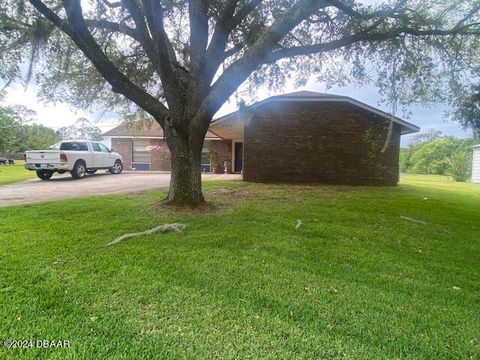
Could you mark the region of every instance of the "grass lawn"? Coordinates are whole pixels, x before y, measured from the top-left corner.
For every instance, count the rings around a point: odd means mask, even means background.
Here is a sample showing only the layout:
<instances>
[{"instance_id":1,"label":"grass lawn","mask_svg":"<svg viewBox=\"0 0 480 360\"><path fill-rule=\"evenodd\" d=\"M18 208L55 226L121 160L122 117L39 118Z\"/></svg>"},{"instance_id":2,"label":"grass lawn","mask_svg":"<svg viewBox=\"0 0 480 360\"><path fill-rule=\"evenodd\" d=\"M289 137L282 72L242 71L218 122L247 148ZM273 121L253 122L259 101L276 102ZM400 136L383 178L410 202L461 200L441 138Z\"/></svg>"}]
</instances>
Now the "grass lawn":
<instances>
[{"instance_id":1,"label":"grass lawn","mask_svg":"<svg viewBox=\"0 0 480 360\"><path fill-rule=\"evenodd\" d=\"M7 166L0 165L0 185L3 185L23 181L32 178L36 177L35 171L29 171L24 168L24 161L16 161L14 165L5 165Z\"/></svg>"},{"instance_id":2,"label":"grass lawn","mask_svg":"<svg viewBox=\"0 0 480 360\"><path fill-rule=\"evenodd\" d=\"M0 358L106 359L179 358L263 358L422 359L478 359L480 352L480 186L452 183L443 178L424 176L406 176L399 187L288 186L253 184L237 182L212 182L205 184L207 197L223 204L217 212L193 213L168 211L153 204L165 194L161 192L90 198L0 209L0 339L69 339L72 347L66 349L0 349ZM121 234L143 230L171 222L183 222L188 226L183 233L160 234L134 238L110 247L104 246ZM405 220L402 215L425 223Z\"/></svg>"}]
</instances>

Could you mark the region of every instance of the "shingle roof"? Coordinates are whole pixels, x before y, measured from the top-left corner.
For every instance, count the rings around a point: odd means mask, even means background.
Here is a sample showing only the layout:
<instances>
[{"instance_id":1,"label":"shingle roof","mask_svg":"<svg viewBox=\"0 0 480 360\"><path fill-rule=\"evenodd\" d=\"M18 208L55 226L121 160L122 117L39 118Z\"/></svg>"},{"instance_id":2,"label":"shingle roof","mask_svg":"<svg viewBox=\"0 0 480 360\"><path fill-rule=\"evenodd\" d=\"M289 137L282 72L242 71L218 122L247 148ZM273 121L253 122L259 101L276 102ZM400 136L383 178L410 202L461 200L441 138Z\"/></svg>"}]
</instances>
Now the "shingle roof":
<instances>
[{"instance_id":1,"label":"shingle roof","mask_svg":"<svg viewBox=\"0 0 480 360\"><path fill-rule=\"evenodd\" d=\"M317 99L324 98L336 98L343 97L343 96L331 94L315 92L311 91L299 91L295 92L278 95L273 96L266 99L265 100L271 99L296 98L319 98Z\"/></svg>"},{"instance_id":2,"label":"shingle roof","mask_svg":"<svg viewBox=\"0 0 480 360\"><path fill-rule=\"evenodd\" d=\"M104 133L103 136L108 137L134 137L157 138L164 138L163 130L157 122L153 122L149 124L143 124L143 126L129 126L122 124ZM221 139L211 132L207 132L206 139Z\"/></svg>"},{"instance_id":3,"label":"shingle roof","mask_svg":"<svg viewBox=\"0 0 480 360\"><path fill-rule=\"evenodd\" d=\"M251 109L272 101L321 101L336 101L347 102L386 118L391 118L391 115L373 107L346 96L308 91L299 91L290 93L272 96L254 104L249 106ZM102 134L107 137L155 137L159 138L164 137L162 129L158 123L153 122L149 125L134 127L128 127L125 125L121 125ZM395 117L393 120L401 125L403 129L402 134L417 132L420 128L399 118ZM211 125L236 117L239 111L233 112L214 120ZM206 133L206 139L222 139L210 131Z\"/></svg>"},{"instance_id":4,"label":"shingle roof","mask_svg":"<svg viewBox=\"0 0 480 360\"><path fill-rule=\"evenodd\" d=\"M376 114L384 118L391 119L391 115L383 111L354 99L347 96L321 93L309 91L299 91L285 94L272 96L254 104L247 106L252 109L257 108L266 103L278 101L303 101L346 102L363 109ZM420 128L395 116L392 120L402 126L402 134L418 132ZM234 112L226 115L214 120L211 124L216 124L236 118L238 114L238 110Z\"/></svg>"},{"instance_id":5,"label":"shingle roof","mask_svg":"<svg viewBox=\"0 0 480 360\"><path fill-rule=\"evenodd\" d=\"M103 134L105 136L129 136L129 135L133 136L144 137L148 136L159 137L163 137L163 131L159 125L155 122L149 124L145 124L142 126L129 126L122 124L108 131Z\"/></svg>"}]
</instances>

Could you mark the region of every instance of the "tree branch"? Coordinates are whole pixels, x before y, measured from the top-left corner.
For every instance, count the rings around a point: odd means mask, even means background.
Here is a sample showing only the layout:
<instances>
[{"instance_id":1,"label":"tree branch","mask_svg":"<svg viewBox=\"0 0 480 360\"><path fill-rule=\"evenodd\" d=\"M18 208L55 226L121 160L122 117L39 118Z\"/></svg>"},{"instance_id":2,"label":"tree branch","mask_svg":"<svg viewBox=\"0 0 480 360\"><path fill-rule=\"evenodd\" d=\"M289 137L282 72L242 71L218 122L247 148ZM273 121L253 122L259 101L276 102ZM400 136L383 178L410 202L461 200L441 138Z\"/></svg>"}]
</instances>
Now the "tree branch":
<instances>
[{"instance_id":1,"label":"tree branch","mask_svg":"<svg viewBox=\"0 0 480 360\"><path fill-rule=\"evenodd\" d=\"M226 52L225 51L229 36L234 29L251 13L264 1L262 0L251 0L234 14L239 1L240 0L229 0L225 4L218 21L216 24L212 38L206 53L206 80L210 83L222 62L227 58L232 55L232 53L237 46Z\"/></svg>"},{"instance_id":2,"label":"tree branch","mask_svg":"<svg viewBox=\"0 0 480 360\"><path fill-rule=\"evenodd\" d=\"M67 14L68 22L58 16L40 0L29 0L32 5L49 20L71 38L79 48L93 64L105 80L112 86L112 90L126 97L148 112L163 126L163 120L169 110L155 98L138 86L130 81L124 74L119 71L100 48L88 30L87 26L83 18L81 6L78 0L64 0L64 6Z\"/></svg>"},{"instance_id":3,"label":"tree branch","mask_svg":"<svg viewBox=\"0 0 480 360\"><path fill-rule=\"evenodd\" d=\"M346 5L342 0L330 0L330 5L336 8L340 11L349 16L361 20L366 20L373 19L379 17L385 18L392 15L396 12L401 8L404 7L408 0L398 0L393 6L386 10L379 10L368 13L363 13L355 9L351 6Z\"/></svg>"},{"instance_id":4,"label":"tree branch","mask_svg":"<svg viewBox=\"0 0 480 360\"><path fill-rule=\"evenodd\" d=\"M136 1L134 0L122 0L123 5L128 11L135 24L137 31L141 34L145 41L149 41L151 43L152 40L148 31L148 28L143 15Z\"/></svg>"},{"instance_id":5,"label":"tree branch","mask_svg":"<svg viewBox=\"0 0 480 360\"><path fill-rule=\"evenodd\" d=\"M167 61L172 65L178 65L175 52L171 42L169 39L164 27L163 19L164 15L162 6L158 0L143 0L144 14L147 20L148 27L153 36L154 44L156 48ZM128 0L133 1L135 0Z\"/></svg>"},{"instance_id":6,"label":"tree branch","mask_svg":"<svg viewBox=\"0 0 480 360\"><path fill-rule=\"evenodd\" d=\"M236 13L231 24L232 28L232 30L237 26L251 13L264 1L262 0L250 0L250 2L248 3Z\"/></svg>"},{"instance_id":7,"label":"tree branch","mask_svg":"<svg viewBox=\"0 0 480 360\"><path fill-rule=\"evenodd\" d=\"M107 6L111 8L115 8L123 6L121 5L123 4L119 1L120 2L113 2L113 3L107 0L101 0L102 4L103 3Z\"/></svg>"},{"instance_id":8,"label":"tree branch","mask_svg":"<svg viewBox=\"0 0 480 360\"><path fill-rule=\"evenodd\" d=\"M198 69L203 69L205 58L204 56L206 51L208 39L208 2L205 0L189 0L189 9L190 31L190 58L191 68L193 73L198 73Z\"/></svg>"},{"instance_id":9,"label":"tree branch","mask_svg":"<svg viewBox=\"0 0 480 360\"><path fill-rule=\"evenodd\" d=\"M181 105L182 98L179 89L180 80L175 71L176 58L172 45L164 29L163 16L163 10L158 0L143 0L144 14L147 20L148 27L153 38L153 46L159 65L159 73L163 86L168 104L172 107L178 109Z\"/></svg>"},{"instance_id":10,"label":"tree branch","mask_svg":"<svg viewBox=\"0 0 480 360\"><path fill-rule=\"evenodd\" d=\"M160 60L156 51L154 41L151 36L144 16L136 0L122 0L123 4L128 11L135 24L136 28L137 37L144 48L148 57L152 63L163 84L165 80L162 76L162 68L163 64Z\"/></svg>"},{"instance_id":11,"label":"tree branch","mask_svg":"<svg viewBox=\"0 0 480 360\"><path fill-rule=\"evenodd\" d=\"M68 35L70 36L73 34L70 25L66 21L61 18L54 12L49 8L40 0L29 0L30 3L52 23L59 28Z\"/></svg>"},{"instance_id":12,"label":"tree branch","mask_svg":"<svg viewBox=\"0 0 480 360\"><path fill-rule=\"evenodd\" d=\"M85 22L88 28L95 28L112 32L117 32L128 36L140 43L143 43L143 38L136 30L125 25L120 25L119 23L113 22L103 19L96 20L94 19L85 19Z\"/></svg>"},{"instance_id":13,"label":"tree branch","mask_svg":"<svg viewBox=\"0 0 480 360\"><path fill-rule=\"evenodd\" d=\"M330 51L349 46L355 43L365 41L383 41L405 35L411 35L424 37L427 36L438 36L463 35L480 35L480 29L476 31L467 31L471 26L476 24L471 24L460 28L456 26L450 29L443 30L439 29L420 30L407 27L401 27L385 33L363 32L356 34L342 37L343 38L326 43L301 46L287 48L274 51L267 57L267 63L272 63L284 58L309 55L316 53L320 53Z\"/></svg>"},{"instance_id":14,"label":"tree branch","mask_svg":"<svg viewBox=\"0 0 480 360\"><path fill-rule=\"evenodd\" d=\"M228 58L234 55L244 47L244 44L240 43L239 44L235 44L232 48L225 50L222 57L221 56L222 62Z\"/></svg>"},{"instance_id":15,"label":"tree branch","mask_svg":"<svg viewBox=\"0 0 480 360\"><path fill-rule=\"evenodd\" d=\"M264 63L268 55L277 45L279 41L301 22L316 12L316 11L329 5L329 1L309 0L300 0L287 10L282 17L277 20L268 28L264 32L244 55L244 56L229 67L212 86L209 94L203 103L200 111L212 115L216 112L219 108L230 96L248 77L257 67Z\"/></svg>"},{"instance_id":16,"label":"tree branch","mask_svg":"<svg viewBox=\"0 0 480 360\"><path fill-rule=\"evenodd\" d=\"M417 37L461 35L480 35L480 29L471 30L474 24L462 25L465 21L449 29L421 29L404 26L400 26L386 32L363 32L345 36L339 39L326 43L294 47L285 49L275 50L275 47L279 40L304 19L310 17L318 8L331 6L331 1L323 2L299 1L295 6L289 9L281 19L275 22L245 54L242 58L230 66L213 85L210 93L205 102L203 111L217 111L219 107L250 75L259 65L275 62L282 58L330 51L344 47L363 41L382 41L406 35L412 35ZM402 6L403 0L397 2L397 6ZM362 13L363 17L371 17ZM397 7L391 10L396 11ZM334 0L339 7L338 2Z\"/></svg>"},{"instance_id":17,"label":"tree branch","mask_svg":"<svg viewBox=\"0 0 480 360\"><path fill-rule=\"evenodd\" d=\"M239 0L227 0L216 23L212 37L205 54L205 81L210 84L218 68L224 59L224 51L227 44L229 34L232 30L232 26L231 22L237 5Z\"/></svg>"}]
</instances>

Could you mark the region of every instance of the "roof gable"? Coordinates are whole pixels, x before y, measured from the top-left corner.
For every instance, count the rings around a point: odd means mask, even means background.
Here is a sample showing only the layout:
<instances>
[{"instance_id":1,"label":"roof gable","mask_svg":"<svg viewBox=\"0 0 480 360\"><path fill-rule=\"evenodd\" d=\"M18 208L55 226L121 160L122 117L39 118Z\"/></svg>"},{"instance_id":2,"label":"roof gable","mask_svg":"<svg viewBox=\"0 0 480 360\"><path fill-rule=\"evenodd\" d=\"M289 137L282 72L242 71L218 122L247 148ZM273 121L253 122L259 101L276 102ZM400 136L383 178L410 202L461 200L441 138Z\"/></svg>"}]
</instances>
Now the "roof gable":
<instances>
[{"instance_id":1,"label":"roof gable","mask_svg":"<svg viewBox=\"0 0 480 360\"><path fill-rule=\"evenodd\" d=\"M316 99L325 98L329 98L340 97L337 95L324 93L309 91L298 91L296 92L289 93L278 95L272 96L266 99L275 99L296 98L312 98Z\"/></svg>"},{"instance_id":2,"label":"roof gable","mask_svg":"<svg viewBox=\"0 0 480 360\"><path fill-rule=\"evenodd\" d=\"M253 109L258 108L266 103L278 101L286 102L293 101L307 102L311 101L334 102L343 102L348 103L389 120L392 119L402 127L402 135L412 133L418 132L420 128L410 123L383 111L349 97L345 96L307 91L299 91L296 92L273 96L265 99L252 105L248 106L248 108ZM231 122L238 119L238 111L228 114L213 121L212 124L218 124L227 121Z\"/></svg>"}]
</instances>

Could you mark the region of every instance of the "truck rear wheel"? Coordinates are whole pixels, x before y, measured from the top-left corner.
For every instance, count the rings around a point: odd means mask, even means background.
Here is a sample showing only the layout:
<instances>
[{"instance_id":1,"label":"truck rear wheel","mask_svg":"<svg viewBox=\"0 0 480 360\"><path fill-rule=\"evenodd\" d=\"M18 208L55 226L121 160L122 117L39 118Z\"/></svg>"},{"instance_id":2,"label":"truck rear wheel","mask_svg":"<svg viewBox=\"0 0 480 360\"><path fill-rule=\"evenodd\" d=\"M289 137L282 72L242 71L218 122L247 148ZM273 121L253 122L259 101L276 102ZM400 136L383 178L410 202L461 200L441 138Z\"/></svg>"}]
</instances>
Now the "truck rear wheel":
<instances>
[{"instance_id":1,"label":"truck rear wheel","mask_svg":"<svg viewBox=\"0 0 480 360\"><path fill-rule=\"evenodd\" d=\"M73 168L70 172L72 177L75 179L80 179L84 177L86 173L86 167L85 163L81 160L80 160L76 162Z\"/></svg>"},{"instance_id":2,"label":"truck rear wheel","mask_svg":"<svg viewBox=\"0 0 480 360\"><path fill-rule=\"evenodd\" d=\"M52 177L53 173L52 171L46 170L38 170L37 172L36 170L37 177L41 179L42 180L48 180Z\"/></svg>"}]
</instances>

